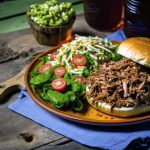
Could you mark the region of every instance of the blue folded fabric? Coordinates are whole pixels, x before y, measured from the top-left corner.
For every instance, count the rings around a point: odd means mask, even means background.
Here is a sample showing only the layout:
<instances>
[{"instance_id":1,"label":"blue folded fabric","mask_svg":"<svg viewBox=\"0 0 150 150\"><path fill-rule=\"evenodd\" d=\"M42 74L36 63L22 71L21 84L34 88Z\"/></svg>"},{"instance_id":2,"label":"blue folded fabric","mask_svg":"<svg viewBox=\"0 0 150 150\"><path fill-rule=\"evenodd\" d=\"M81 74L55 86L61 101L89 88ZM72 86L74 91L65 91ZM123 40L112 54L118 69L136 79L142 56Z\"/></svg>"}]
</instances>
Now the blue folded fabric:
<instances>
[{"instance_id":1,"label":"blue folded fabric","mask_svg":"<svg viewBox=\"0 0 150 150\"><path fill-rule=\"evenodd\" d=\"M122 30L117 30L119 31L115 32L112 34L104 38L110 40L122 41L126 39L126 37L124 31L121 29Z\"/></svg>"},{"instance_id":2,"label":"blue folded fabric","mask_svg":"<svg viewBox=\"0 0 150 150\"><path fill-rule=\"evenodd\" d=\"M122 150L133 140L140 137L141 138L150 137L150 122L145 123L136 125L128 126L113 127L109 127L99 126L99 127L82 124L69 121L58 117L49 112L42 108L33 101L30 97L26 90L27 89L23 89L20 94L18 100L9 106L10 109L26 117L31 119L36 122L48 128L80 143L88 146L112 150ZM114 40L118 40L120 41L125 39L125 36L122 30L119 30L119 31L106 38L109 39Z\"/></svg>"}]
</instances>

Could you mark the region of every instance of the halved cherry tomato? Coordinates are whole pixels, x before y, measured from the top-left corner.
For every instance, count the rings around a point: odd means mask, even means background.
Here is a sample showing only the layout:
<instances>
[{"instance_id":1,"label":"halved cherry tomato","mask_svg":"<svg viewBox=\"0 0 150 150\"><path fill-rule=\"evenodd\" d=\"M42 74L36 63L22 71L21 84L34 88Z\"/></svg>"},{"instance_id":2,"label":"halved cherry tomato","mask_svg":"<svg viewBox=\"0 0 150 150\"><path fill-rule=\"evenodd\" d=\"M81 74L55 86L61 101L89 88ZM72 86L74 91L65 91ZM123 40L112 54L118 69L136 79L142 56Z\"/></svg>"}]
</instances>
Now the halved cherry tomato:
<instances>
[{"instance_id":1,"label":"halved cherry tomato","mask_svg":"<svg viewBox=\"0 0 150 150\"><path fill-rule=\"evenodd\" d=\"M55 69L54 74L54 75L62 77L64 77L66 70L64 67L59 67Z\"/></svg>"},{"instance_id":2,"label":"halved cherry tomato","mask_svg":"<svg viewBox=\"0 0 150 150\"><path fill-rule=\"evenodd\" d=\"M46 71L51 69L52 68L52 64L46 64L44 65L39 68L39 72L42 73L46 72Z\"/></svg>"},{"instance_id":3,"label":"halved cherry tomato","mask_svg":"<svg viewBox=\"0 0 150 150\"><path fill-rule=\"evenodd\" d=\"M58 54L58 52L55 52L50 55L50 60L52 60L52 61L56 59L56 57Z\"/></svg>"},{"instance_id":4,"label":"halved cherry tomato","mask_svg":"<svg viewBox=\"0 0 150 150\"><path fill-rule=\"evenodd\" d=\"M85 77L81 76L76 76L74 79L74 80L79 82L82 83L86 83L87 81L87 79Z\"/></svg>"},{"instance_id":5,"label":"halved cherry tomato","mask_svg":"<svg viewBox=\"0 0 150 150\"><path fill-rule=\"evenodd\" d=\"M57 91L60 92L66 91L65 90L67 86L67 83L65 79L61 78L58 78L52 81L52 88Z\"/></svg>"},{"instance_id":6,"label":"halved cherry tomato","mask_svg":"<svg viewBox=\"0 0 150 150\"><path fill-rule=\"evenodd\" d=\"M74 56L72 60L73 64L76 66L85 66L87 64L87 60L85 56L81 54L78 54L74 55Z\"/></svg>"}]
</instances>

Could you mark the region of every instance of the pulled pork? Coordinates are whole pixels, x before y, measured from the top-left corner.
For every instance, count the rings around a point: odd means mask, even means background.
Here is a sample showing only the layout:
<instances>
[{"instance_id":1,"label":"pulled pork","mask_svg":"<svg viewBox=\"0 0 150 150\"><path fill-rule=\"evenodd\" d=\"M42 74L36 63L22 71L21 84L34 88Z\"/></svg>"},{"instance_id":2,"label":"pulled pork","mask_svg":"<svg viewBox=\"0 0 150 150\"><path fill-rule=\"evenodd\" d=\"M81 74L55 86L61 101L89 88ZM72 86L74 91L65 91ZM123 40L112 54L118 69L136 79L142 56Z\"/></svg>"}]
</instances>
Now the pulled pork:
<instances>
[{"instance_id":1,"label":"pulled pork","mask_svg":"<svg viewBox=\"0 0 150 150\"><path fill-rule=\"evenodd\" d=\"M150 74L147 69L140 65L126 58L123 58L123 59L117 62L113 62L113 61L101 65L98 71L92 73L88 80L88 84L89 90L86 95L87 97L92 98L94 103L100 102L104 102L109 103L112 107L135 107L142 104L150 105Z\"/></svg>"}]
</instances>

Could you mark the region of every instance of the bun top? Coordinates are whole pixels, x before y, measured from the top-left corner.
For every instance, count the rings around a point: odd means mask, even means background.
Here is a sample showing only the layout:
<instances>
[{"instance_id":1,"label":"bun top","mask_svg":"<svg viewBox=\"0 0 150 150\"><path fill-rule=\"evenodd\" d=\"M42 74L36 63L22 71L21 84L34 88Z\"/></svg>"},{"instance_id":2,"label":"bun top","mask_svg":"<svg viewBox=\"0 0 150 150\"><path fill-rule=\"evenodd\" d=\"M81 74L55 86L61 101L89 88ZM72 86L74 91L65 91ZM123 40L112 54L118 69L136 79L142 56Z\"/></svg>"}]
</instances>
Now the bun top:
<instances>
[{"instance_id":1,"label":"bun top","mask_svg":"<svg viewBox=\"0 0 150 150\"><path fill-rule=\"evenodd\" d=\"M129 38L121 43L119 46L118 51L118 53L138 63L145 66L150 68L150 38L140 37L132 37L134 38Z\"/></svg>"}]
</instances>

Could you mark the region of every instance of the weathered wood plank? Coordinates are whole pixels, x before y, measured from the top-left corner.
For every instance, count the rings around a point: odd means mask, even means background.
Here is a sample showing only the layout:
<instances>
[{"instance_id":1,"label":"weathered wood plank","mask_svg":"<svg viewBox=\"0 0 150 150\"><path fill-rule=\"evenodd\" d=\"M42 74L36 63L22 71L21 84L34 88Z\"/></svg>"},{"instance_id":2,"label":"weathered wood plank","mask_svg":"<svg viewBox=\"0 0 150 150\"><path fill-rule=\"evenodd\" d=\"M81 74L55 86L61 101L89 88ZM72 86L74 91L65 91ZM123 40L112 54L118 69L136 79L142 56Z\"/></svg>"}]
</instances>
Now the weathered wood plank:
<instances>
[{"instance_id":1,"label":"weathered wood plank","mask_svg":"<svg viewBox=\"0 0 150 150\"><path fill-rule=\"evenodd\" d=\"M0 23L0 33L5 33L19 30L29 28L29 26L26 20L26 15L23 15L15 17L9 19L1 20Z\"/></svg>"},{"instance_id":2,"label":"weathered wood plank","mask_svg":"<svg viewBox=\"0 0 150 150\"><path fill-rule=\"evenodd\" d=\"M26 118L13 112L6 107L15 100L17 99L18 94L16 94L10 97L8 102L2 105L1 103L0 108L0 121L1 125L0 130L0 150L10 150L10 149L14 150L19 150L24 149L22 150L30 149L44 145L48 143L52 143L52 142L63 138L63 136L56 133L46 128L41 126ZM65 138L66 142L68 139Z\"/></svg>"},{"instance_id":3,"label":"weathered wood plank","mask_svg":"<svg viewBox=\"0 0 150 150\"><path fill-rule=\"evenodd\" d=\"M61 145L63 144L59 145L54 145L56 146L51 145L51 143L46 145L44 145L38 148L35 149L38 150L103 150L101 149L87 147L76 142L72 141L68 143Z\"/></svg>"},{"instance_id":4,"label":"weathered wood plank","mask_svg":"<svg viewBox=\"0 0 150 150\"><path fill-rule=\"evenodd\" d=\"M0 102L9 94L10 94L19 89L25 88L24 77L25 72L27 68L27 65L22 71L12 78L8 80L4 81L6 82L0 83Z\"/></svg>"}]
</instances>

